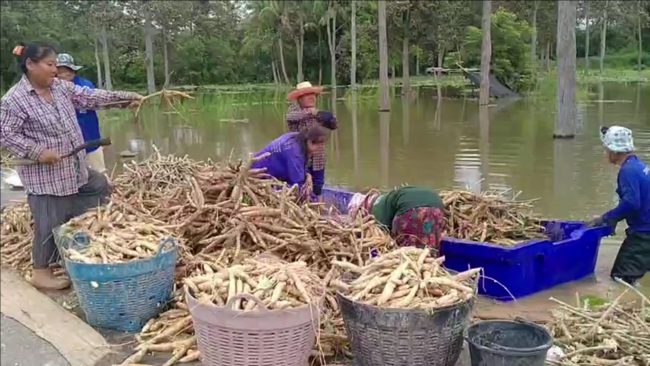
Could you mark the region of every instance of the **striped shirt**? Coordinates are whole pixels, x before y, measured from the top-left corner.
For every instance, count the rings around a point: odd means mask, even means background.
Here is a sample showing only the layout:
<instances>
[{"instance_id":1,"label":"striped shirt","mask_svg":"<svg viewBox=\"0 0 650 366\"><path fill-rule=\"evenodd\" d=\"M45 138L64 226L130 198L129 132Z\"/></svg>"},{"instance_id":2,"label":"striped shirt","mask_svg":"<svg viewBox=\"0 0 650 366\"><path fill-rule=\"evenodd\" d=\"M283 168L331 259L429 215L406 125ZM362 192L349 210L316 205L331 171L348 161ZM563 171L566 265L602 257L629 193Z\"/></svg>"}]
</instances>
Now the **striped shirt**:
<instances>
[{"instance_id":1,"label":"striped shirt","mask_svg":"<svg viewBox=\"0 0 650 366\"><path fill-rule=\"evenodd\" d=\"M118 101L135 99L138 94L127 92L114 92L77 86L69 82L55 79L50 88L53 101L49 102L38 94L24 75L2 98L0 104L0 144L16 156L36 160L44 150L49 149L63 156L84 143L84 139L76 118L75 109L98 109L101 105ZM77 155L62 160L55 164L41 164L18 167L18 173L28 193L38 195L66 196L78 193L78 189L88 182L88 173L85 161L86 152L82 150Z\"/></svg>"}]
</instances>

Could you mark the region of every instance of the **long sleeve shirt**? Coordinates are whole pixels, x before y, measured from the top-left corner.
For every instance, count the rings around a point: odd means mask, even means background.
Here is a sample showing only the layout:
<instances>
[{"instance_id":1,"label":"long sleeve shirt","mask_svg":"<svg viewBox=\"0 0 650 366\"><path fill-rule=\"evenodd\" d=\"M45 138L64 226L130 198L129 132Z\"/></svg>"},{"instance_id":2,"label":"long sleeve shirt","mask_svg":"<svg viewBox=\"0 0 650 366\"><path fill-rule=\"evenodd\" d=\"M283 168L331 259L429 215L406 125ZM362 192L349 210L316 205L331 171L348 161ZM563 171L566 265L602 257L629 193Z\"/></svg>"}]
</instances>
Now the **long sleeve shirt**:
<instances>
[{"instance_id":1,"label":"long sleeve shirt","mask_svg":"<svg viewBox=\"0 0 650 366\"><path fill-rule=\"evenodd\" d=\"M269 143L267 146L257 153L256 157L268 153L272 153L267 157L255 162L251 167L257 169L266 168L268 174L286 183L290 186L297 185L301 190L306 181L307 173L312 174L313 192L316 195L320 195L324 182L324 169L316 171L312 167L308 167L308 162L307 155L302 145L294 138L298 133L290 132L283 135Z\"/></svg>"},{"instance_id":2,"label":"long sleeve shirt","mask_svg":"<svg viewBox=\"0 0 650 366\"><path fill-rule=\"evenodd\" d=\"M629 232L640 233L650 233L650 168L636 156L632 155L627 158L620 168L617 180L618 187L616 191L619 197L619 203L616 207L605 214L603 218L606 222L617 223L622 220L626 220Z\"/></svg>"},{"instance_id":3,"label":"long sleeve shirt","mask_svg":"<svg viewBox=\"0 0 650 366\"><path fill-rule=\"evenodd\" d=\"M78 86L66 81L55 79L50 88L53 101L49 102L37 94L28 79L25 76L2 97L0 104L0 144L16 156L36 160L44 150L49 149L63 156L84 143L84 139L74 109L96 109L106 103L135 99L138 94L127 92L114 92ZM88 182L88 171L84 162L86 151L80 151L77 155L62 160L54 164L40 164L18 167L19 176L29 194L64 196L78 193L78 189Z\"/></svg>"},{"instance_id":4,"label":"long sleeve shirt","mask_svg":"<svg viewBox=\"0 0 650 366\"><path fill-rule=\"evenodd\" d=\"M85 142L101 139L98 115L96 111L92 109L75 109L77 121L79 125ZM91 81L76 75L72 83L81 87L87 87L91 89L95 89L95 85ZM89 153L99 148L97 147L86 147L86 153Z\"/></svg>"}]
</instances>

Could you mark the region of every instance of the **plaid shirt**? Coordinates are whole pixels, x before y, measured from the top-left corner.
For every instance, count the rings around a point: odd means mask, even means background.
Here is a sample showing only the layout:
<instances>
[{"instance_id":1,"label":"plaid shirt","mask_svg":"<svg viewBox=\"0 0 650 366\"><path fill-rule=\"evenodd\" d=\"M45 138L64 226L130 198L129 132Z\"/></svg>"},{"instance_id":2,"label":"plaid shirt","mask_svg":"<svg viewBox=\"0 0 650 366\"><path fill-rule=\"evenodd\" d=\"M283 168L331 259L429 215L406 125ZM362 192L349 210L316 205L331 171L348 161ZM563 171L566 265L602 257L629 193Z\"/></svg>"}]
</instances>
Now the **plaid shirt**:
<instances>
[{"instance_id":1,"label":"plaid shirt","mask_svg":"<svg viewBox=\"0 0 650 366\"><path fill-rule=\"evenodd\" d=\"M297 103L290 103L286 116L288 128L290 132L300 132L310 128L315 125L321 125L330 129L336 129L336 119L332 117L332 120L326 122L319 120L319 117L311 112L301 108ZM324 169L326 164L325 153L324 149L317 152L312 156L310 163L315 171L319 171Z\"/></svg>"},{"instance_id":2,"label":"plaid shirt","mask_svg":"<svg viewBox=\"0 0 650 366\"><path fill-rule=\"evenodd\" d=\"M55 79L50 88L53 102L48 102L38 94L24 75L21 80L2 97L0 104L0 145L6 148L16 156L36 160L46 148L55 151L60 155L64 155L85 142L76 118L75 109L97 109L103 104L124 100L134 99L135 93L125 92L114 92L77 86L69 82ZM81 164L85 159L86 152L82 150L77 155L62 160L55 164L41 164L18 167L18 173L29 194L64 196L78 193L78 189L88 182L88 173L86 164Z\"/></svg>"}]
</instances>

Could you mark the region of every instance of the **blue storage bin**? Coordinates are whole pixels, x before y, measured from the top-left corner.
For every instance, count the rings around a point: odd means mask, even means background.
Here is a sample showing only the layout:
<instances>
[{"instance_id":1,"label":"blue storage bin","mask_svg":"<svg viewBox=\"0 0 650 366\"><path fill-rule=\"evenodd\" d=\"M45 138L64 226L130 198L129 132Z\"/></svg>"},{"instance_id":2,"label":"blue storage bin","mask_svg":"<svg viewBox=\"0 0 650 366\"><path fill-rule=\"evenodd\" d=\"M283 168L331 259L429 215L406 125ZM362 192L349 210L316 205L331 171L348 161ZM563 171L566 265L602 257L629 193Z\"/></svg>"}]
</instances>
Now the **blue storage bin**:
<instances>
[{"instance_id":1,"label":"blue storage bin","mask_svg":"<svg viewBox=\"0 0 650 366\"><path fill-rule=\"evenodd\" d=\"M120 331L131 332L139 331L148 320L158 315L170 299L174 283L174 273L177 255L176 240L169 238L161 241L158 253L151 258L136 260L127 263L105 264L89 264L65 260L65 266L79 300L80 306L85 313L87 322L93 326ZM65 225L54 231L58 248L82 247L88 244L88 237L79 231L71 236L65 233Z\"/></svg>"},{"instance_id":2,"label":"blue storage bin","mask_svg":"<svg viewBox=\"0 0 650 366\"><path fill-rule=\"evenodd\" d=\"M610 227L586 228L582 222L559 221L550 221L545 223L549 239L534 240L507 247L494 244L469 241L446 237L442 239L441 248L442 254L446 256L445 267L457 271L462 271L472 268L483 267L485 275L479 281L479 293L503 301L510 301L519 298L568 282L580 279L593 273L595 269L601 238L613 234ZM354 193L339 189L327 187L322 190L325 203L337 207L341 213L347 213L347 204Z\"/></svg>"},{"instance_id":3,"label":"blue storage bin","mask_svg":"<svg viewBox=\"0 0 650 366\"><path fill-rule=\"evenodd\" d=\"M586 228L582 222L567 222L555 221L544 223L551 237L546 240L535 240L508 247L493 244L468 241L445 237L442 241L441 248L442 254L446 256L445 266L453 270L462 271L471 268L482 267L485 275L479 279L479 293L503 301L510 301L568 282L580 279L594 273L601 238L612 233L610 227Z\"/></svg>"},{"instance_id":4,"label":"blue storage bin","mask_svg":"<svg viewBox=\"0 0 650 366\"><path fill-rule=\"evenodd\" d=\"M354 193L338 188L327 187L322 189L322 197L324 202L328 205L335 207L340 213L345 214L348 212L347 206L351 199Z\"/></svg>"}]
</instances>

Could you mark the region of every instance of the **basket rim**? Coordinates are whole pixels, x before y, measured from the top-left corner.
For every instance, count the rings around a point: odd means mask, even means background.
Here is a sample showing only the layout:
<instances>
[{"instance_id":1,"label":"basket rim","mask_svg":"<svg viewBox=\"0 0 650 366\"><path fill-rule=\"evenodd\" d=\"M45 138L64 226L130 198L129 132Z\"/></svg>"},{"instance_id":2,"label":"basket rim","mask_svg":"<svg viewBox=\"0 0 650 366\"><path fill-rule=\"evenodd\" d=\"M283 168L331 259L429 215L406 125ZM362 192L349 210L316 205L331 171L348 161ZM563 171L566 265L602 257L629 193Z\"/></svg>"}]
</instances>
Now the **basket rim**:
<instances>
[{"instance_id":1,"label":"basket rim","mask_svg":"<svg viewBox=\"0 0 650 366\"><path fill-rule=\"evenodd\" d=\"M254 310L246 311L229 309L225 306L218 306L212 303L202 303L195 297L191 294L187 286L182 286L186 297L186 302L190 299L194 302L202 306L221 311L228 311L237 314L237 316L254 315L272 315L287 314L293 312L300 312L305 311L314 306L320 311L325 297L324 293L318 302L307 303L298 307L283 309L272 309L274 310L267 309L266 311ZM191 308L189 310L191 314Z\"/></svg>"},{"instance_id":2,"label":"basket rim","mask_svg":"<svg viewBox=\"0 0 650 366\"><path fill-rule=\"evenodd\" d=\"M401 313L407 312L424 314L425 315L432 314L431 310L435 310L433 313L441 311L451 310L459 307L476 300L477 294L477 289L475 289L473 296L466 300L453 304L438 308L428 310L426 309L414 308L416 309L406 309L396 308L382 307L354 300L338 291L335 293L339 296L348 301L352 303L359 304L372 308L374 310L385 312L394 313L400 312Z\"/></svg>"}]
</instances>

